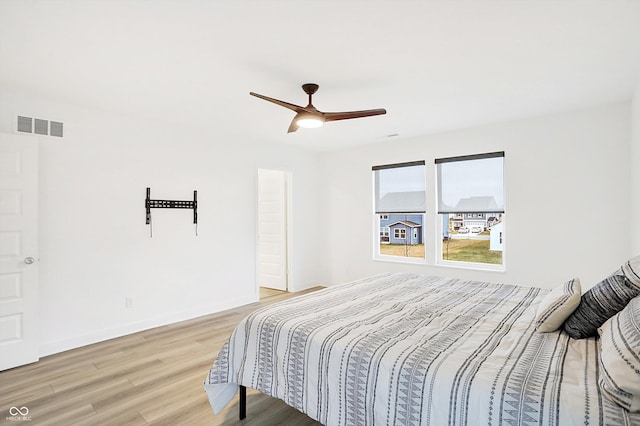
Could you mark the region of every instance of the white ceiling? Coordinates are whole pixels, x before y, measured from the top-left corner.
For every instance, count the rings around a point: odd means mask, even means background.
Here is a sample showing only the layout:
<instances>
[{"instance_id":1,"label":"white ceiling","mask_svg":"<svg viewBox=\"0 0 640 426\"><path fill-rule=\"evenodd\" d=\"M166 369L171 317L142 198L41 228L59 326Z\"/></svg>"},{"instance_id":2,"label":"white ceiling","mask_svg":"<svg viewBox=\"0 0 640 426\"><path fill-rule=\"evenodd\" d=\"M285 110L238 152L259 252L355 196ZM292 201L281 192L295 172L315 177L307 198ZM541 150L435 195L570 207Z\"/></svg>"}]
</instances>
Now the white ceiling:
<instances>
[{"instance_id":1,"label":"white ceiling","mask_svg":"<svg viewBox=\"0 0 640 426\"><path fill-rule=\"evenodd\" d=\"M380 142L630 99L633 90L640 80L640 0L460 0L438 1L367 0L281 1L202 0L108 1L0 0L0 85L34 93L60 101L201 127L214 139L252 139L278 141L320 151ZM314 97L314 106L323 111L386 108L388 113L382 116L328 123L322 129L303 129L287 135L286 131L294 112L248 95L252 91L304 106L307 100L299 85L308 82L319 83L320 89Z\"/></svg>"}]
</instances>

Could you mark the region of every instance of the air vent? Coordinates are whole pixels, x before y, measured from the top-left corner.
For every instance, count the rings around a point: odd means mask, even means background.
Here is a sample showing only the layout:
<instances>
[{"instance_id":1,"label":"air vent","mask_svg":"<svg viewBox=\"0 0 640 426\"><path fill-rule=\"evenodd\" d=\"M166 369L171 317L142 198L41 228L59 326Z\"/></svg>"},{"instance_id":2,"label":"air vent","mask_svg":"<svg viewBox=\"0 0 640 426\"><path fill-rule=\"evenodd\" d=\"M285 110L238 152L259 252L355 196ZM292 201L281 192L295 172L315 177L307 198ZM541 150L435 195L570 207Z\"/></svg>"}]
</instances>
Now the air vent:
<instances>
[{"instance_id":1,"label":"air vent","mask_svg":"<svg viewBox=\"0 0 640 426\"><path fill-rule=\"evenodd\" d=\"M20 132L32 133L33 121L33 119L29 117L18 116L17 119L17 131Z\"/></svg>"},{"instance_id":2,"label":"air vent","mask_svg":"<svg viewBox=\"0 0 640 426\"><path fill-rule=\"evenodd\" d=\"M48 122L47 120L37 119L37 117L34 121L35 123L34 128L34 132L35 134L44 135L48 135Z\"/></svg>"},{"instance_id":3,"label":"air vent","mask_svg":"<svg viewBox=\"0 0 640 426\"><path fill-rule=\"evenodd\" d=\"M17 115L16 130L20 133L28 133L46 136L59 137L63 137L63 123L56 121L48 121L50 120Z\"/></svg>"},{"instance_id":4,"label":"air vent","mask_svg":"<svg viewBox=\"0 0 640 426\"><path fill-rule=\"evenodd\" d=\"M61 122L51 121L50 124L50 136L59 137L63 137L63 123Z\"/></svg>"}]
</instances>

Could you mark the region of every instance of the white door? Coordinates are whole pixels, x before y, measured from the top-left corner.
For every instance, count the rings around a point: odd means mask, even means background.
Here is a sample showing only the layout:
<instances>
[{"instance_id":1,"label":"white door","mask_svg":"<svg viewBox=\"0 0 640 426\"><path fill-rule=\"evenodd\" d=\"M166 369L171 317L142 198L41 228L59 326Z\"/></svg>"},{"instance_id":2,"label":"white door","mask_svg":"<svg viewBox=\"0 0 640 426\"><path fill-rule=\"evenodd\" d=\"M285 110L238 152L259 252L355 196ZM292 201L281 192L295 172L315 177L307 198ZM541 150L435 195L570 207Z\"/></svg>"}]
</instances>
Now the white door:
<instances>
[{"instance_id":1,"label":"white door","mask_svg":"<svg viewBox=\"0 0 640 426\"><path fill-rule=\"evenodd\" d=\"M38 236L37 232L38 206L38 141L35 137L0 133L0 371L37 361L39 356L37 312L38 300Z\"/></svg>"},{"instance_id":2,"label":"white door","mask_svg":"<svg viewBox=\"0 0 640 426\"><path fill-rule=\"evenodd\" d=\"M287 226L288 173L283 171L259 169L258 174L258 286L281 290L287 290L287 274L288 270L287 249Z\"/></svg>"}]
</instances>

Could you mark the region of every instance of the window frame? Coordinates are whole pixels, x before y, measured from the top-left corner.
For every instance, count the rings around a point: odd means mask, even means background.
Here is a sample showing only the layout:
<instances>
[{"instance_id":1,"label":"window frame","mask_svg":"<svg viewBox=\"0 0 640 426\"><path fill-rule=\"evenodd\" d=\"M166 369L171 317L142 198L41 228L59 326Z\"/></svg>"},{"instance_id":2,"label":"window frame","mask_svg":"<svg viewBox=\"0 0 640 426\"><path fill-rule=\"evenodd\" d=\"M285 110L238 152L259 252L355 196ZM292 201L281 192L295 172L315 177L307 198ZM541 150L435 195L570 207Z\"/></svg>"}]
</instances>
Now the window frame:
<instances>
[{"instance_id":1,"label":"window frame","mask_svg":"<svg viewBox=\"0 0 640 426\"><path fill-rule=\"evenodd\" d=\"M488 271L506 272L506 258L507 246L504 234L506 227L506 204L505 175L504 171L506 159L504 151L489 153L437 159L435 159L435 193L436 199L435 220L436 224L435 253L435 265L439 266ZM499 264L443 259L443 253L445 237L444 228L444 215L455 216L460 215L464 227L464 221L471 219L488 219L487 212L457 212L439 213L438 201L441 197L440 188L438 164L449 160L454 161L468 161L496 157L503 157L503 162L502 183L504 200L501 215L502 230L499 235L502 248L502 263Z\"/></svg>"},{"instance_id":2,"label":"window frame","mask_svg":"<svg viewBox=\"0 0 640 426\"><path fill-rule=\"evenodd\" d=\"M373 260L378 261L427 265L427 247L425 243L426 208L427 192L427 172L426 161L420 160L410 162L389 164L377 166L372 166L372 196L373 201L372 205L373 227ZM424 183L423 181L424 193L425 211L400 211L391 212L377 211L378 190L375 171L393 168L408 167L421 165L424 169ZM421 224L419 232L422 234L420 240L425 252L424 256L420 257L403 256L397 255L381 254L380 247L382 245L390 244L392 234L389 226L389 243L381 243L382 228L381 223L382 220L388 220L393 215L401 215L421 215ZM407 242L407 236L413 233L407 233L405 228L405 236L404 241ZM394 229L394 232L399 229Z\"/></svg>"},{"instance_id":3,"label":"window frame","mask_svg":"<svg viewBox=\"0 0 640 426\"><path fill-rule=\"evenodd\" d=\"M424 184L425 210L416 212L410 211L392 211L386 212L386 207L377 211L376 204L379 196L383 196L390 191L385 188L382 176L378 177L372 172L373 221L372 232L373 247L372 254L372 260L396 263L417 264L439 267L474 270L492 272L505 272L507 267L507 239L505 233L507 228L506 199L506 163L504 151L472 155L434 159L436 167L430 172L425 161L419 161L373 166L372 171L404 166L419 165L424 166ZM440 194L438 162L473 160L492 157L502 157L502 174L500 178L502 182L502 202L501 211L490 214L487 210L476 211L448 212L449 218L463 226L472 226L465 224L471 222L483 222L481 233L489 230L489 225L500 223L502 228L499 232L501 259L501 264L463 261L464 260L444 260L443 255L444 225L443 214L438 211ZM406 231L405 241L415 241L416 233L420 232L419 243L424 249L424 257L410 257L407 252L400 254L390 251L395 254L381 254L381 250L385 244L391 244L396 237L391 232L390 222L385 222L388 241L382 243L383 231L382 222L389 219L398 214L421 216L421 226ZM426 223L435 220L433 228ZM487 182L499 182L496 180L487 180ZM380 188L377 187L378 182L382 182ZM386 203L387 206L398 205ZM492 174L488 174L489 178L493 178ZM387 180L391 185L395 182ZM413 185L408 181L409 188ZM430 176L434 176L433 182ZM470 193L470 197L476 196Z\"/></svg>"}]
</instances>

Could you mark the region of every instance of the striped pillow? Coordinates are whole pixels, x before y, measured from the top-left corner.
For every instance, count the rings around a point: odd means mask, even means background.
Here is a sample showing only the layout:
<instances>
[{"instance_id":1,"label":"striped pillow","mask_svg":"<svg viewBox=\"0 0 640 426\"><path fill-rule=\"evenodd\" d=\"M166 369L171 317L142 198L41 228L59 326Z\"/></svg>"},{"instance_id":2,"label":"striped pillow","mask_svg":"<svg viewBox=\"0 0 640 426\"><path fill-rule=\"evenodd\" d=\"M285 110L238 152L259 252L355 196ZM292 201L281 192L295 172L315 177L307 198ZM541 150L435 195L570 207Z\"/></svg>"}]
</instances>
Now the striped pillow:
<instances>
[{"instance_id":1,"label":"striped pillow","mask_svg":"<svg viewBox=\"0 0 640 426\"><path fill-rule=\"evenodd\" d=\"M560 328L567 317L572 314L579 304L581 296L581 286L578 278L573 278L554 290L547 294L538 307L535 322L537 331L543 333L556 331Z\"/></svg>"},{"instance_id":2,"label":"striped pillow","mask_svg":"<svg viewBox=\"0 0 640 426\"><path fill-rule=\"evenodd\" d=\"M579 305L576 309L565 321L562 327L571 337L579 339L596 335L597 329L608 319L622 310L632 299L640 294L640 256L627 261L619 270L596 285L583 294Z\"/></svg>"},{"instance_id":3,"label":"striped pillow","mask_svg":"<svg viewBox=\"0 0 640 426\"><path fill-rule=\"evenodd\" d=\"M626 308L606 322L598 331L601 341L601 355L600 359L601 373L599 380L599 385L611 400L629 411L640 412L640 297L636 297L628 304Z\"/></svg>"},{"instance_id":4,"label":"striped pillow","mask_svg":"<svg viewBox=\"0 0 640 426\"><path fill-rule=\"evenodd\" d=\"M636 287L640 288L640 255L629 260L622 265L621 269L626 278Z\"/></svg>"}]
</instances>

